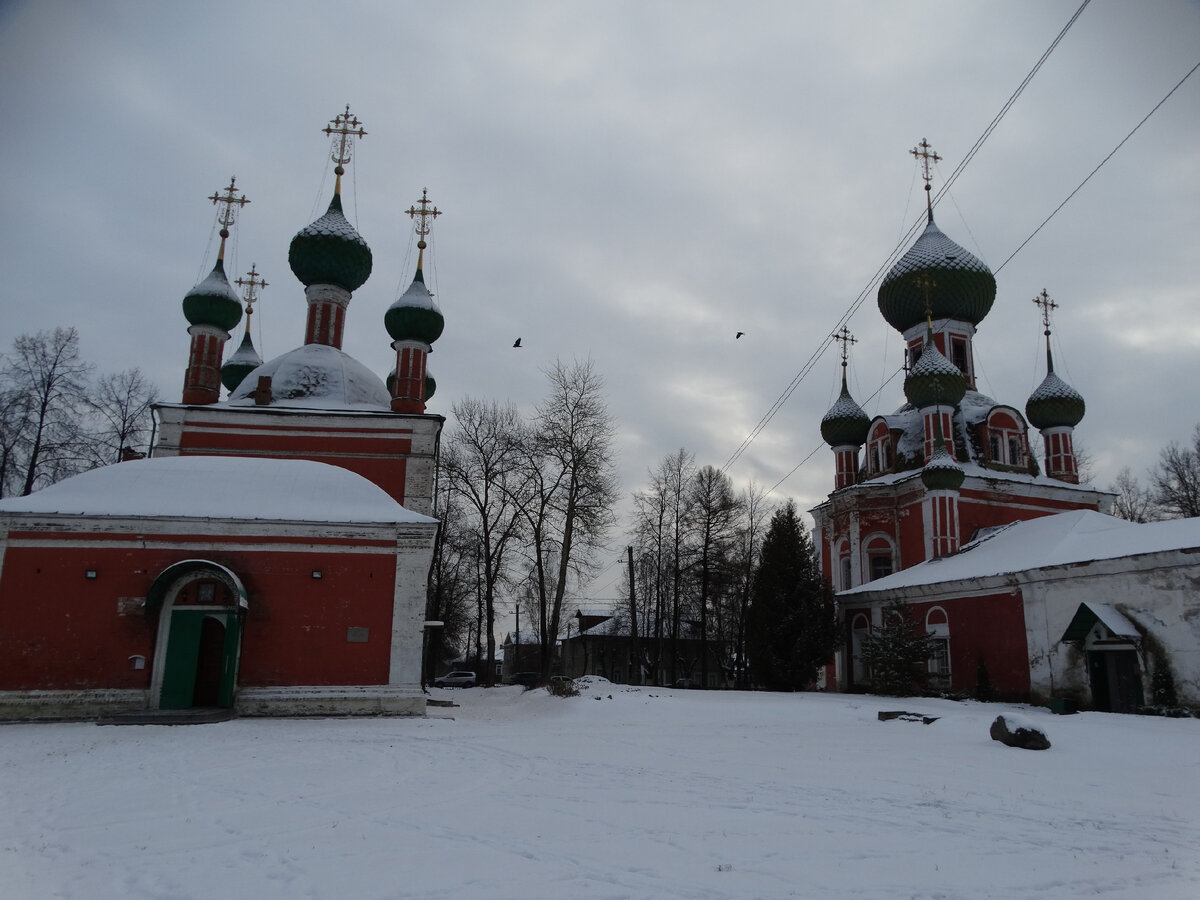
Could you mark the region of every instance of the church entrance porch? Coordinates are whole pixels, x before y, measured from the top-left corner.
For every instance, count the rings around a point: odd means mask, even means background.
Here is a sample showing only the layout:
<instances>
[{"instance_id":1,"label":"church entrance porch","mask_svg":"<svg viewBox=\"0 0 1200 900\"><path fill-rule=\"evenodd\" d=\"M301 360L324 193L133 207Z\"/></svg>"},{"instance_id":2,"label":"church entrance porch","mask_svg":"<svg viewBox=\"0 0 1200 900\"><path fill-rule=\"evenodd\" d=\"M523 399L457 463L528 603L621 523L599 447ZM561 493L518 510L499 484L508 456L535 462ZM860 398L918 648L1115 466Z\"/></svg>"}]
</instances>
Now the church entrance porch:
<instances>
[{"instance_id":1,"label":"church entrance porch","mask_svg":"<svg viewBox=\"0 0 1200 900\"><path fill-rule=\"evenodd\" d=\"M158 632L151 681L151 709L187 709L197 707L229 708L233 706L241 641L242 620L247 604L245 590L237 576L227 568L208 560L188 560L168 567L154 582L147 598L147 613L158 612Z\"/></svg>"}]
</instances>

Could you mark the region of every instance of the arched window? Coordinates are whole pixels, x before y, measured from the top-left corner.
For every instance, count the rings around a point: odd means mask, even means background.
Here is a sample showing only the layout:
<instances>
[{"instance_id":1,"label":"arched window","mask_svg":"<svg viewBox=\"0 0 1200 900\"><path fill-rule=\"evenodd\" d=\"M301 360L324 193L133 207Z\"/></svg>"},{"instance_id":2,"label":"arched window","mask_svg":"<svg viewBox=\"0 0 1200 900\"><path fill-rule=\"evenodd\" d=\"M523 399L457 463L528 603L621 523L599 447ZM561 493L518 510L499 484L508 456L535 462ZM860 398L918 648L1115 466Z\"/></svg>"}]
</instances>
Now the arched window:
<instances>
[{"instance_id":1,"label":"arched window","mask_svg":"<svg viewBox=\"0 0 1200 900\"><path fill-rule=\"evenodd\" d=\"M866 615L861 613L854 616L851 627L851 675L852 683L862 685L869 681L870 674L869 669L862 658L862 645L864 638L870 633L869 621Z\"/></svg>"},{"instance_id":2,"label":"arched window","mask_svg":"<svg viewBox=\"0 0 1200 900\"><path fill-rule=\"evenodd\" d=\"M843 539L837 546L839 581L838 586L840 590L846 590L854 586L852 582L852 569L849 542Z\"/></svg>"},{"instance_id":3,"label":"arched window","mask_svg":"<svg viewBox=\"0 0 1200 900\"><path fill-rule=\"evenodd\" d=\"M868 537L863 544L863 552L865 563L865 570L868 576L869 580L873 581L891 574L897 569L894 548L891 538L887 534L878 533Z\"/></svg>"},{"instance_id":4,"label":"arched window","mask_svg":"<svg viewBox=\"0 0 1200 900\"><path fill-rule=\"evenodd\" d=\"M927 632L934 640L934 647L928 663L928 670L933 681L946 686L950 684L951 669L949 648L950 638L948 615L942 607L936 605L927 612L925 622Z\"/></svg>"}]
</instances>

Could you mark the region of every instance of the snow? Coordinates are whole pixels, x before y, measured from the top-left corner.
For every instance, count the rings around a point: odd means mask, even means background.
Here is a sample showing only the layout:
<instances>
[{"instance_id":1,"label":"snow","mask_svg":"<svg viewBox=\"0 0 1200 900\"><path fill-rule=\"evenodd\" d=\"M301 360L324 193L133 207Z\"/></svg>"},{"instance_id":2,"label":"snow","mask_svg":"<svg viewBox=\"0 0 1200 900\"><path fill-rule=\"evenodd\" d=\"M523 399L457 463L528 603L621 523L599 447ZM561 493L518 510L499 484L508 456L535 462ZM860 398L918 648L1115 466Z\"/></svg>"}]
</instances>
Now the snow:
<instances>
[{"instance_id":1,"label":"snow","mask_svg":"<svg viewBox=\"0 0 1200 900\"><path fill-rule=\"evenodd\" d=\"M228 403L233 406L255 406L255 400L250 395L257 390L259 377L268 376L272 377L272 394L271 407L294 407L320 409L390 410L391 397L383 380L359 361L337 348L319 344L307 344L289 351L265 363L252 371L231 395Z\"/></svg>"},{"instance_id":2,"label":"snow","mask_svg":"<svg viewBox=\"0 0 1200 900\"><path fill-rule=\"evenodd\" d=\"M984 536L963 546L958 554L925 562L878 580L838 593L843 597L861 593L1000 575L1042 568L1200 547L1200 518L1138 524L1089 510L1078 510L1014 523L988 531Z\"/></svg>"},{"instance_id":3,"label":"snow","mask_svg":"<svg viewBox=\"0 0 1200 900\"><path fill-rule=\"evenodd\" d=\"M76 898L455 898L972 898L1063 900L1084 896L1156 900L1200 897L1200 721L1088 713L1053 718L1046 710L1008 705L842 695L680 691L612 685L569 699L514 687L432 692L461 704L444 719L238 720L213 725L104 727L87 724L0 725L0 896ZM1051 729L1053 748L1035 753L1006 747L988 736L995 716L1014 712ZM903 709L940 717L934 723L877 720L878 711Z\"/></svg>"},{"instance_id":4,"label":"snow","mask_svg":"<svg viewBox=\"0 0 1200 900\"><path fill-rule=\"evenodd\" d=\"M123 462L82 473L24 497L0 499L0 513L217 518L352 523L411 523L436 521L406 509L374 483L346 469L314 461L202 456L175 456Z\"/></svg>"}]
</instances>

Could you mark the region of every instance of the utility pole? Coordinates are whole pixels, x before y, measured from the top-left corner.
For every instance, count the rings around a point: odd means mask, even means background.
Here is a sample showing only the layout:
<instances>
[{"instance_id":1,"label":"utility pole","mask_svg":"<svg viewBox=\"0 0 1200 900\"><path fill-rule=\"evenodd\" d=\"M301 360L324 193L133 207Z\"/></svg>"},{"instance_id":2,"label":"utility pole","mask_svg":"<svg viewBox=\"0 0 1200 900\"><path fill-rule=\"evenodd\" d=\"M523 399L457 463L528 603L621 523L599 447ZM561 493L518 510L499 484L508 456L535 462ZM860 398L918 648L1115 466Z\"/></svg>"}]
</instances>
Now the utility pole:
<instances>
[{"instance_id":1,"label":"utility pole","mask_svg":"<svg viewBox=\"0 0 1200 900\"><path fill-rule=\"evenodd\" d=\"M629 680L631 684L641 684L641 656L638 638L637 621L637 607L635 587L635 578L633 558L633 549L631 545L627 548L630 614L630 655Z\"/></svg>"}]
</instances>

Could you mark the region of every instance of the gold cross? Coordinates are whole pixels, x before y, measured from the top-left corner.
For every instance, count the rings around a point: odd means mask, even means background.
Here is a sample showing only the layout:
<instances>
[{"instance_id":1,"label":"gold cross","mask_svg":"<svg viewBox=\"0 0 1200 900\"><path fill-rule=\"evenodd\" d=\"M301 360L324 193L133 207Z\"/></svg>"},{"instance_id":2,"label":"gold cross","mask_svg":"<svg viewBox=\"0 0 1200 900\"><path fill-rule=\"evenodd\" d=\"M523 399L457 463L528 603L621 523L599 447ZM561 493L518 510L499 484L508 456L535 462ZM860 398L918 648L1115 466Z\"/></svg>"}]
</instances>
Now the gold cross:
<instances>
[{"instance_id":1,"label":"gold cross","mask_svg":"<svg viewBox=\"0 0 1200 900\"><path fill-rule=\"evenodd\" d=\"M406 212L415 221L415 233L422 238L428 235L430 231L431 220L442 214L435 205L429 210L430 202L427 198L427 188L423 188L422 197L420 201ZM419 204L420 209L416 209Z\"/></svg>"},{"instance_id":2,"label":"gold cross","mask_svg":"<svg viewBox=\"0 0 1200 900\"><path fill-rule=\"evenodd\" d=\"M244 288L243 297L246 304L246 313L248 318L253 312L253 305L258 299L257 289L265 288L269 284L256 272L256 264L252 263L252 267L247 278L239 278L234 281L238 286Z\"/></svg>"},{"instance_id":3,"label":"gold cross","mask_svg":"<svg viewBox=\"0 0 1200 900\"><path fill-rule=\"evenodd\" d=\"M1044 335L1050 336L1049 319L1051 310L1058 308L1058 304L1050 298L1046 290L1044 288L1041 293L1032 300L1041 310L1044 328L1045 328Z\"/></svg>"},{"instance_id":4,"label":"gold cross","mask_svg":"<svg viewBox=\"0 0 1200 900\"><path fill-rule=\"evenodd\" d=\"M928 191L928 186L931 180L929 161L938 162L942 159L936 152L931 152L931 145L923 138L919 145L909 151L911 155L922 161L923 169L923 178L926 184Z\"/></svg>"},{"instance_id":5,"label":"gold cross","mask_svg":"<svg viewBox=\"0 0 1200 900\"><path fill-rule=\"evenodd\" d=\"M244 195L237 197L235 188L236 178L232 176L230 183L221 194L215 193L208 198L215 205L221 204L225 207L218 213L218 220L222 226L221 238L229 237L228 228L235 223L236 214L235 207L239 209L250 202Z\"/></svg>"},{"instance_id":6,"label":"gold cross","mask_svg":"<svg viewBox=\"0 0 1200 900\"><path fill-rule=\"evenodd\" d=\"M857 339L851 334L845 325L840 330L832 335L832 339L840 343L841 347L842 366L844 369L847 365L848 348L850 344L857 343Z\"/></svg>"},{"instance_id":7,"label":"gold cross","mask_svg":"<svg viewBox=\"0 0 1200 900\"><path fill-rule=\"evenodd\" d=\"M348 103L344 113L338 114L322 131L334 139L330 158L340 167L351 161L353 144L350 140L351 137L364 137L366 133L357 117L351 114Z\"/></svg>"},{"instance_id":8,"label":"gold cross","mask_svg":"<svg viewBox=\"0 0 1200 900\"><path fill-rule=\"evenodd\" d=\"M924 305L927 321L927 325L930 331L932 330L932 306L931 302L930 291L937 286L937 282L930 275L925 272L920 272L914 276L913 281L916 286L922 291L924 300Z\"/></svg>"}]
</instances>

